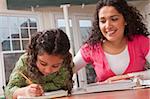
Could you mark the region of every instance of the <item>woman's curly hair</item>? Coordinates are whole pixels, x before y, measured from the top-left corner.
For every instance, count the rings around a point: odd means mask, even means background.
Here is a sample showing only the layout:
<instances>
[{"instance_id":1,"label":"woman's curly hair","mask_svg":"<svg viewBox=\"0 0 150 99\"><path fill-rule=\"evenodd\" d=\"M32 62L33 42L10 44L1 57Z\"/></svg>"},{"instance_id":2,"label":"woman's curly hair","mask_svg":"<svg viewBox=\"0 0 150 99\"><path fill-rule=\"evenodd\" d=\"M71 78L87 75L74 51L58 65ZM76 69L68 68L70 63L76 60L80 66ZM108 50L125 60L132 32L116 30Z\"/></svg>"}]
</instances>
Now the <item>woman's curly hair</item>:
<instances>
[{"instance_id":1,"label":"woman's curly hair","mask_svg":"<svg viewBox=\"0 0 150 99\"><path fill-rule=\"evenodd\" d=\"M50 55L56 55L62 56L64 60L65 68L67 68L69 75L67 79L69 79L68 82L65 82L70 86L67 86L68 93L70 94L73 86L73 82L72 79L73 73L71 64L72 60L72 56L70 52L69 51L70 47L70 43L68 38L66 34L60 29L53 29L42 32L38 32L34 34L31 38L31 40L29 44L27 52L28 54L27 62L28 66L27 68L28 72L28 75L34 79L36 79L38 78L39 83L42 82L40 78L41 75L42 77L42 73L37 69L36 63L37 59L37 55L41 54L45 52L49 54Z\"/></svg>"},{"instance_id":2,"label":"woman's curly hair","mask_svg":"<svg viewBox=\"0 0 150 99\"><path fill-rule=\"evenodd\" d=\"M124 35L129 39L127 40L132 40L132 37L137 34L137 35L141 35L148 36L149 34L148 29L147 29L145 24L143 22L143 17L138 10L134 7L128 5L126 1L127 0L99 0L99 2L98 2L96 7L96 11L94 15L94 19L92 29L90 33L90 36L89 37L85 43L93 44L99 42L100 42L106 39L102 34L99 27L99 15L98 15L101 8L105 6L113 6L118 12L122 14L127 24L125 27Z\"/></svg>"}]
</instances>

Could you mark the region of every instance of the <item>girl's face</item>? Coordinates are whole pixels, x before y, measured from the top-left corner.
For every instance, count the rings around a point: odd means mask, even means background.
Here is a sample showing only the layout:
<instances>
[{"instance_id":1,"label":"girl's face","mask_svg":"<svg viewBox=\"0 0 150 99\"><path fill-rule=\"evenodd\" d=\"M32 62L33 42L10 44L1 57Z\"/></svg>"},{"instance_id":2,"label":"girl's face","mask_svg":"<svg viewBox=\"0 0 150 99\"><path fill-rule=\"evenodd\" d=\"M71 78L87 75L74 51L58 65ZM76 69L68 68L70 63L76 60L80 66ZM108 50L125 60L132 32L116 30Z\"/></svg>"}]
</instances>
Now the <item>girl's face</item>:
<instances>
[{"instance_id":1,"label":"girl's face","mask_svg":"<svg viewBox=\"0 0 150 99\"><path fill-rule=\"evenodd\" d=\"M99 11L98 16L99 14L99 26L102 33L105 38L109 41L111 41L122 40L122 39L124 36L124 31L126 23L124 18L122 14L117 11L113 6L106 6L102 7Z\"/></svg>"},{"instance_id":2,"label":"girl's face","mask_svg":"<svg viewBox=\"0 0 150 99\"><path fill-rule=\"evenodd\" d=\"M63 62L63 58L60 56L52 55L46 54L48 53L44 53L40 55L37 55L37 62L36 63L37 67L41 73L45 75L45 76L51 73L53 73L59 71L59 70L61 67Z\"/></svg>"}]
</instances>

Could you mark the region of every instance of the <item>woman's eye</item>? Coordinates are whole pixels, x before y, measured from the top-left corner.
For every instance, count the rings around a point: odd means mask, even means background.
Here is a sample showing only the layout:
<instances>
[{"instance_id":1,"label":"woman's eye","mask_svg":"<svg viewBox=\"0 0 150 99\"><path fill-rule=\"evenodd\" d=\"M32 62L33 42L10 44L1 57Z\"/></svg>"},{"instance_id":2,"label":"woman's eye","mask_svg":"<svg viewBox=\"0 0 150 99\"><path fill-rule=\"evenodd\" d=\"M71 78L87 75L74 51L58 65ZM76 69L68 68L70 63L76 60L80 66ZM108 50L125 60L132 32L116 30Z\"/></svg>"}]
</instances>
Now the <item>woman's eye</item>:
<instances>
[{"instance_id":1,"label":"woman's eye","mask_svg":"<svg viewBox=\"0 0 150 99\"><path fill-rule=\"evenodd\" d=\"M105 23L107 21L103 20L100 20L100 23Z\"/></svg>"},{"instance_id":2,"label":"woman's eye","mask_svg":"<svg viewBox=\"0 0 150 99\"><path fill-rule=\"evenodd\" d=\"M111 20L113 21L117 21L118 19L118 17L112 17Z\"/></svg>"}]
</instances>

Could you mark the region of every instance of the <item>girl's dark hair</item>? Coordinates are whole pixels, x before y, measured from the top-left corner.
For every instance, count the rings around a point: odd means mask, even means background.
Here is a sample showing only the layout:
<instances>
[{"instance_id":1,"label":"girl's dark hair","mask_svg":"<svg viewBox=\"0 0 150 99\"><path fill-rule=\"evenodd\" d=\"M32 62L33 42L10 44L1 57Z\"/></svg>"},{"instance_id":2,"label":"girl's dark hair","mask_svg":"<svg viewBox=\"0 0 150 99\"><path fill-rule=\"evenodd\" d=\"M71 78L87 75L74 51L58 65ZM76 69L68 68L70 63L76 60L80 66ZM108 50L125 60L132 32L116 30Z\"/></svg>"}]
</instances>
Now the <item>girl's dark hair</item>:
<instances>
[{"instance_id":1,"label":"girl's dark hair","mask_svg":"<svg viewBox=\"0 0 150 99\"><path fill-rule=\"evenodd\" d=\"M70 83L70 86L67 86L68 93L71 93L71 91L73 84L72 78L73 74L72 70L72 66L70 65L72 61L72 57L70 52L69 51L70 47L70 43L68 38L66 34L60 29L53 29L42 32L38 32L34 34L31 38L28 48L27 52L28 54L27 62L28 66L27 68L28 70L28 75L34 79L38 79L39 83L42 83L40 76L42 76L42 74L37 68L36 63L37 59L37 55L41 54L45 52L49 54L50 55L56 55L63 57L65 66L67 69L69 73L68 76L69 74L68 82L65 82L69 85Z\"/></svg>"},{"instance_id":2,"label":"girl's dark hair","mask_svg":"<svg viewBox=\"0 0 150 99\"><path fill-rule=\"evenodd\" d=\"M89 43L92 44L103 41L104 39L105 41L105 37L102 34L99 27L99 16L98 14L101 8L105 6L111 6L115 7L116 10L124 16L122 17L124 17L127 24L125 27L124 35L129 39L127 40L132 40L132 36L137 35L135 34L141 35L139 34L146 36L150 35L149 34L148 29L147 29L145 24L143 22L143 17L136 8L128 5L126 1L127 0L99 0L98 4L97 2L96 11L94 17L94 19L92 29L89 37L85 43Z\"/></svg>"}]
</instances>

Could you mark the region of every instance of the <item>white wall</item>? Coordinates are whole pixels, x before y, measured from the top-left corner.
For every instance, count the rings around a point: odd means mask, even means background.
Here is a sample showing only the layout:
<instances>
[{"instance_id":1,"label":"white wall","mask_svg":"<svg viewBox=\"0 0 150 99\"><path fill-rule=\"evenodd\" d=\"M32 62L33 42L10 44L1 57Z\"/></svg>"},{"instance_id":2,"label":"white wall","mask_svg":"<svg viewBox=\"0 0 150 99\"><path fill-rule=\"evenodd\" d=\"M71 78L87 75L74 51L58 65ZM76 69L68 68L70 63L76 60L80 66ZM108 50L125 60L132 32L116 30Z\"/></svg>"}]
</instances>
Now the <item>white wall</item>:
<instances>
[{"instance_id":1,"label":"white wall","mask_svg":"<svg viewBox=\"0 0 150 99\"><path fill-rule=\"evenodd\" d=\"M0 10L3 10L1 9L6 10L7 9L6 0L0 0Z\"/></svg>"},{"instance_id":2,"label":"white wall","mask_svg":"<svg viewBox=\"0 0 150 99\"><path fill-rule=\"evenodd\" d=\"M146 14L145 14L147 26L150 33L150 0L149 0L149 4L148 2L146 6L145 5L145 10Z\"/></svg>"},{"instance_id":3,"label":"white wall","mask_svg":"<svg viewBox=\"0 0 150 99\"><path fill-rule=\"evenodd\" d=\"M2 63L3 59L1 51L1 45L0 47L0 95L4 94L3 93L3 91L2 87L4 84L3 80L4 82L5 78L4 80L4 74L3 61Z\"/></svg>"},{"instance_id":4,"label":"white wall","mask_svg":"<svg viewBox=\"0 0 150 99\"><path fill-rule=\"evenodd\" d=\"M145 20L144 21L147 26L147 27L150 33L150 0L141 0L137 1L132 1L131 3L131 1L128 3L136 7L140 12L143 16Z\"/></svg>"},{"instance_id":5,"label":"white wall","mask_svg":"<svg viewBox=\"0 0 150 99\"><path fill-rule=\"evenodd\" d=\"M62 16L63 14L63 9L59 7L46 7L44 8L34 8L35 13L36 12L40 12L41 13L41 17L43 22L43 29L55 28L53 27L55 27L54 22L55 22L54 17L56 16L53 16L57 13L61 14ZM83 13L87 13L93 15L95 7L95 5L85 5L83 9L82 6L70 6L69 9L69 16L70 16L74 13L78 13L82 14Z\"/></svg>"}]
</instances>

